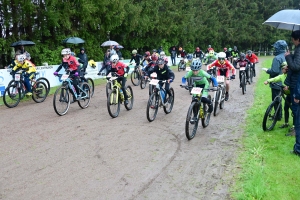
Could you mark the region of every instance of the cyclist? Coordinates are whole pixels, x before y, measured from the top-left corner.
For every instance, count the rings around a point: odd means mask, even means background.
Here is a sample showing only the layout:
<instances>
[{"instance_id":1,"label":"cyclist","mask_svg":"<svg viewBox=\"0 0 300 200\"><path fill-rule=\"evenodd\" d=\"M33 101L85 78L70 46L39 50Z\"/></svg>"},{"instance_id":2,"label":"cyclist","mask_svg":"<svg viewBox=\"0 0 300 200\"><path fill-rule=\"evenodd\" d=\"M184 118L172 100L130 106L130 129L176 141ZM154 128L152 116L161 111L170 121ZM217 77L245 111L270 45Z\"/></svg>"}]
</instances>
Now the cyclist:
<instances>
[{"instance_id":1,"label":"cyclist","mask_svg":"<svg viewBox=\"0 0 300 200\"><path fill-rule=\"evenodd\" d=\"M229 97L229 80L231 79L235 79L236 70L231 63L227 60L226 59L226 55L224 52L220 52L219 54L218 52L218 60L216 60L212 63L207 66L207 70L209 70L208 72L212 73L210 72L211 68L215 67L213 66L217 67L217 75L220 76L225 76L227 80L226 81L226 88L225 101L228 101ZM232 72L232 76L228 76L230 75L229 71L231 70Z\"/></svg>"},{"instance_id":2,"label":"cyclist","mask_svg":"<svg viewBox=\"0 0 300 200\"><path fill-rule=\"evenodd\" d=\"M183 77L182 78L182 84L185 85L186 83L186 79L192 77L201 77L202 79L194 82L194 87L199 87L204 89L208 89L209 87L209 83L208 79L211 79L215 88L216 86L217 88L218 84L215 78L200 68L202 67L201 59L194 59L191 65L191 71L190 71ZM209 108L208 112L212 113L213 109L212 101L207 98L208 94L208 91L206 90L202 90L201 102L206 103L208 104ZM195 110L193 110L194 114L194 116L191 120L191 122L195 122L197 118L197 114L199 109L199 107L195 107L194 106ZM193 101L197 101L194 95L193 97Z\"/></svg>"},{"instance_id":3,"label":"cyclist","mask_svg":"<svg viewBox=\"0 0 300 200\"><path fill-rule=\"evenodd\" d=\"M158 58L159 56L159 54L158 54L156 49L153 49L152 52L152 56L153 54L157 55Z\"/></svg>"},{"instance_id":4,"label":"cyclist","mask_svg":"<svg viewBox=\"0 0 300 200\"><path fill-rule=\"evenodd\" d=\"M149 65L147 64L151 62L151 55L149 51L146 51L144 55L144 57L141 63L142 63L143 66Z\"/></svg>"},{"instance_id":5,"label":"cyclist","mask_svg":"<svg viewBox=\"0 0 300 200\"><path fill-rule=\"evenodd\" d=\"M234 59L237 58L238 58L239 54L239 52L236 46L234 46L233 51L232 49L231 53L233 59L232 61L234 67L236 68L237 63L236 62Z\"/></svg>"},{"instance_id":6,"label":"cyclist","mask_svg":"<svg viewBox=\"0 0 300 200\"><path fill-rule=\"evenodd\" d=\"M204 54L200 48L198 47L196 47L196 49L193 55L193 57L198 58L201 60L204 56Z\"/></svg>"},{"instance_id":7,"label":"cyclist","mask_svg":"<svg viewBox=\"0 0 300 200\"><path fill-rule=\"evenodd\" d=\"M217 58L213 49L211 47L208 54L207 53L203 61L203 64L209 64L215 61L216 59L217 61Z\"/></svg>"},{"instance_id":8,"label":"cyclist","mask_svg":"<svg viewBox=\"0 0 300 200\"><path fill-rule=\"evenodd\" d=\"M157 55L156 54L152 54L151 59L151 60L145 68L143 69L144 73L144 74L148 74L149 70L155 66L158 59Z\"/></svg>"},{"instance_id":9,"label":"cyclist","mask_svg":"<svg viewBox=\"0 0 300 200\"><path fill-rule=\"evenodd\" d=\"M291 106L292 100L290 93L291 92L287 89L288 90L283 90L286 95L286 100L284 104L284 113L285 123L280 126L280 128L284 128L289 126L288 121L289 123L289 110ZM287 62L283 62L281 65L282 74L279 75L273 78L268 79L263 83L266 85L270 83L282 82L282 85L285 86L284 82L287 76L288 70Z\"/></svg>"},{"instance_id":10,"label":"cyclist","mask_svg":"<svg viewBox=\"0 0 300 200\"><path fill-rule=\"evenodd\" d=\"M134 67L138 67L140 64L141 59L143 59L143 57L141 55L137 54L137 50L134 49L132 52L132 57L129 63L131 63L134 59L136 66Z\"/></svg>"},{"instance_id":11,"label":"cyclist","mask_svg":"<svg viewBox=\"0 0 300 200\"><path fill-rule=\"evenodd\" d=\"M115 72L118 76L117 81L121 84L121 88L124 92L123 91L125 102L123 103L128 104L128 98L126 90L126 79L128 74L129 68L127 65L122 62L119 61L119 58L117 54L115 54L110 57L111 65L111 70L108 72Z\"/></svg>"},{"instance_id":12,"label":"cyclist","mask_svg":"<svg viewBox=\"0 0 300 200\"><path fill-rule=\"evenodd\" d=\"M227 49L225 46L224 51L226 54L226 59L229 60L230 60L231 56L231 52L228 50Z\"/></svg>"},{"instance_id":13,"label":"cyclist","mask_svg":"<svg viewBox=\"0 0 300 200\"><path fill-rule=\"evenodd\" d=\"M13 68L11 73L13 76L14 78L15 73L20 70L24 70L25 71L24 76L24 83L26 90L26 94L27 96L31 96L32 95L32 91L30 81L32 79L35 77L36 71L35 65L30 62L31 61L26 60L26 55L24 54L20 54L22 55L17 55L16 64Z\"/></svg>"},{"instance_id":14,"label":"cyclist","mask_svg":"<svg viewBox=\"0 0 300 200\"><path fill-rule=\"evenodd\" d=\"M74 100L79 100L80 98L78 87L77 87L79 82L78 78L80 73L79 71L80 69L80 65L76 58L75 57L71 55L71 50L68 48L64 48L66 49L62 49L61 54L63 57L62 62L59 66L54 73L54 74L56 77L63 66L67 72L68 70L70 73L70 77L73 78L73 85L75 89L77 94L79 94L77 98L77 99L75 98L75 94L73 94L73 98ZM72 89L71 91L73 91Z\"/></svg>"},{"instance_id":15,"label":"cyclist","mask_svg":"<svg viewBox=\"0 0 300 200\"><path fill-rule=\"evenodd\" d=\"M150 68L148 72L147 72L145 77L147 80L147 77L151 75L154 71L157 75L157 79L160 80L166 80L165 84L165 88L167 95L168 93L169 99L165 98L165 103L169 100L169 102L172 102L172 94L171 94L169 89L170 87L170 82L174 80L175 76L172 70L165 64L165 60L162 58L158 58L157 63L157 65L152 68ZM164 83L159 82L160 86L162 87Z\"/></svg>"},{"instance_id":16,"label":"cyclist","mask_svg":"<svg viewBox=\"0 0 300 200\"><path fill-rule=\"evenodd\" d=\"M245 67L246 75L246 82L250 83L249 80L249 71L248 64L252 65L251 64L251 62L247 59L245 54L243 53L241 53L239 58L235 61L240 64L238 65L241 67ZM241 88L241 71L239 71L240 86Z\"/></svg>"},{"instance_id":17,"label":"cyclist","mask_svg":"<svg viewBox=\"0 0 300 200\"><path fill-rule=\"evenodd\" d=\"M248 50L247 53L246 57L251 63L251 67L253 68L254 76L254 77L256 76L255 65L255 64L259 62L258 57L250 50Z\"/></svg>"},{"instance_id":18,"label":"cyclist","mask_svg":"<svg viewBox=\"0 0 300 200\"><path fill-rule=\"evenodd\" d=\"M161 51L160 54L160 58L163 58L165 61L166 66L168 63L168 59L164 51Z\"/></svg>"}]
</instances>

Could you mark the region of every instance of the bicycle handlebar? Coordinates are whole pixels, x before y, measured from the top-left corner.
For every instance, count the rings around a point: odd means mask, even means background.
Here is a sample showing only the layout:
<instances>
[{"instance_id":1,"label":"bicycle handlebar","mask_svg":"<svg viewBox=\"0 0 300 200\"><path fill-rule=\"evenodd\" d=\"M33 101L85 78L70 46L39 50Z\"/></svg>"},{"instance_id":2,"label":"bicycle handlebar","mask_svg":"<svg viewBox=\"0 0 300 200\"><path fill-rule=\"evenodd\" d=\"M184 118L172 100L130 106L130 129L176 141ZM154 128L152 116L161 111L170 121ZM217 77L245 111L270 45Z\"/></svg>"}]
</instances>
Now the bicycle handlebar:
<instances>
[{"instance_id":1,"label":"bicycle handlebar","mask_svg":"<svg viewBox=\"0 0 300 200\"><path fill-rule=\"evenodd\" d=\"M210 88L202 88L202 90L211 91L216 91L219 89L216 87L212 87ZM180 86L181 88L185 88L187 91L189 88L193 88L195 86L181 85Z\"/></svg>"}]
</instances>

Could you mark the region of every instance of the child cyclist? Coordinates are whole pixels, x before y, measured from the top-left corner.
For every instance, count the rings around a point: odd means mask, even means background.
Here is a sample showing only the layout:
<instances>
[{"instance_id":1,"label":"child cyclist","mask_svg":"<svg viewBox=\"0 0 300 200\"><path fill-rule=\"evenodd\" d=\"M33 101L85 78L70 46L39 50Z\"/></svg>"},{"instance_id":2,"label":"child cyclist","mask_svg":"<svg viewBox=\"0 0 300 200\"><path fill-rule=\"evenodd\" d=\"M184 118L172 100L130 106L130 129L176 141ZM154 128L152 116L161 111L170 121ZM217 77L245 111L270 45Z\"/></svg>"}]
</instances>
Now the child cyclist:
<instances>
[{"instance_id":1,"label":"child cyclist","mask_svg":"<svg viewBox=\"0 0 300 200\"><path fill-rule=\"evenodd\" d=\"M226 59L226 54L225 52L221 52L219 53L218 54L218 60L216 60L212 63L207 66L207 70L210 71L210 69L214 67L214 66L217 67L217 76L225 76L227 80L226 81L226 88L225 101L228 101L229 97L229 80L231 79L235 79L236 70L231 63L227 60ZM229 71L231 70L232 71L232 75L230 78L229 74L230 75Z\"/></svg>"},{"instance_id":2,"label":"child cyclist","mask_svg":"<svg viewBox=\"0 0 300 200\"><path fill-rule=\"evenodd\" d=\"M239 64L240 67L245 67L246 75L246 82L250 84L249 79L249 69L248 64L252 65L251 64L251 63L247 58L246 60L246 55L243 53L241 53L239 58L235 61ZM241 88L241 72L239 69L239 74L240 86Z\"/></svg>"},{"instance_id":3,"label":"child cyclist","mask_svg":"<svg viewBox=\"0 0 300 200\"><path fill-rule=\"evenodd\" d=\"M118 76L118 77L117 81L121 84L121 88L124 92L123 91L125 102L123 103L128 104L128 96L127 96L125 84L126 84L126 78L128 74L129 68L127 65L119 61L119 56L116 54L115 54L110 57L111 64L111 68L108 73L111 72L115 72Z\"/></svg>"},{"instance_id":4,"label":"child cyclist","mask_svg":"<svg viewBox=\"0 0 300 200\"><path fill-rule=\"evenodd\" d=\"M63 57L62 62L60 65L53 74L57 77L58 73L61 69L63 66L65 69L65 70L70 72L70 77L73 78L73 85L75 89L77 94L79 94L78 85L79 81L80 68L80 64L79 63L75 57L71 55L71 50L68 48L64 48L66 49L62 49L61 54ZM73 94L74 100L79 100L80 99L80 95L78 95L77 99L75 99L75 94Z\"/></svg>"},{"instance_id":5,"label":"child cyclist","mask_svg":"<svg viewBox=\"0 0 300 200\"><path fill-rule=\"evenodd\" d=\"M254 76L254 77L256 76L255 65L255 64L259 62L258 57L250 50L248 50L247 53L246 57L251 63L251 67L253 68Z\"/></svg>"},{"instance_id":6,"label":"child cyclist","mask_svg":"<svg viewBox=\"0 0 300 200\"><path fill-rule=\"evenodd\" d=\"M208 89L210 84L209 83L208 79L211 79L215 88L216 87L219 85L214 77L203 70L201 69L202 65L202 63L200 59L196 59L192 61L191 67L191 71L190 71L183 77L182 78L182 84L185 85L186 83L186 79L192 77L201 77L201 79L196 81L194 81L194 87L199 87L204 89ZM209 108L208 112L212 113L213 109L212 101L207 98L208 94L208 91L206 90L202 90L201 102L206 103L208 104ZM192 112L194 112L194 116L191 120L191 122L194 122L196 120L199 107L193 107L196 109ZM193 101L197 100L194 97L193 96Z\"/></svg>"},{"instance_id":7,"label":"child cyclist","mask_svg":"<svg viewBox=\"0 0 300 200\"><path fill-rule=\"evenodd\" d=\"M174 80L175 76L172 70L165 64L165 60L162 58L158 58L157 63L157 65L152 68L151 67L147 73L146 71L146 75L145 77L147 80L147 77L151 75L154 71L157 75L157 79L160 80L166 80L165 84L165 88L166 92L167 93L169 97L169 102L172 102L172 95L169 89L170 87L170 82ZM168 99L166 96L164 104L165 103L168 101ZM160 86L163 86L164 83L159 82Z\"/></svg>"}]
</instances>

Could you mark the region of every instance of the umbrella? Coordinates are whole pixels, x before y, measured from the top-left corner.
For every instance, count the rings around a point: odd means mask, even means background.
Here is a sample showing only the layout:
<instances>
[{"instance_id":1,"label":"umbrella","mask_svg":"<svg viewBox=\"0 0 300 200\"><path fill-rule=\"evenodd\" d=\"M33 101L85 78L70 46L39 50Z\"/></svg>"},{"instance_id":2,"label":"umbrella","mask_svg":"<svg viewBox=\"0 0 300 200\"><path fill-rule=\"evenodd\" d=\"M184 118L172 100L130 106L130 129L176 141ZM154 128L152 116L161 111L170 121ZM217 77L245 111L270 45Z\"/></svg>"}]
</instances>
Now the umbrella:
<instances>
[{"instance_id":1,"label":"umbrella","mask_svg":"<svg viewBox=\"0 0 300 200\"><path fill-rule=\"evenodd\" d=\"M125 48L121 45L118 45L113 48L118 49L116 48L120 49Z\"/></svg>"},{"instance_id":2,"label":"umbrella","mask_svg":"<svg viewBox=\"0 0 300 200\"><path fill-rule=\"evenodd\" d=\"M15 42L10 45L11 47L22 46L31 46L35 45L35 43L31 41L20 40L20 41Z\"/></svg>"},{"instance_id":3,"label":"umbrella","mask_svg":"<svg viewBox=\"0 0 300 200\"><path fill-rule=\"evenodd\" d=\"M78 37L70 37L65 39L61 42L63 43L78 44L84 43L86 42L82 39Z\"/></svg>"},{"instance_id":4,"label":"umbrella","mask_svg":"<svg viewBox=\"0 0 300 200\"><path fill-rule=\"evenodd\" d=\"M263 23L263 24L271 26L276 28L279 29L292 30L290 31L300 30L300 10L282 10L276 13Z\"/></svg>"},{"instance_id":5,"label":"umbrella","mask_svg":"<svg viewBox=\"0 0 300 200\"><path fill-rule=\"evenodd\" d=\"M119 45L117 42L109 40L110 41L107 41L101 44L101 46L110 46L115 45L113 46Z\"/></svg>"}]
</instances>

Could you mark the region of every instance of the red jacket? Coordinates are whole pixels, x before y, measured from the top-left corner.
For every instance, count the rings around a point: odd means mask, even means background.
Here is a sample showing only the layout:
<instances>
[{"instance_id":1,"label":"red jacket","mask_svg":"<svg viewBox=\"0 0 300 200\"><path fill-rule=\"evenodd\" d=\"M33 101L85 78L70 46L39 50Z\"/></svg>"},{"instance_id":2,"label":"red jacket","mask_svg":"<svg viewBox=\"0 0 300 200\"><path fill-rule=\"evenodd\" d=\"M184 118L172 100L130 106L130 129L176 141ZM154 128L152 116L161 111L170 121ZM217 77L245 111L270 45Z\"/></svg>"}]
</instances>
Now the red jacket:
<instances>
[{"instance_id":1,"label":"red jacket","mask_svg":"<svg viewBox=\"0 0 300 200\"><path fill-rule=\"evenodd\" d=\"M128 69L127 65L121 62L117 62L115 66L112 65L112 71L117 73L117 75L122 76L125 74L125 68L127 68L126 73L128 73Z\"/></svg>"},{"instance_id":2,"label":"red jacket","mask_svg":"<svg viewBox=\"0 0 300 200\"><path fill-rule=\"evenodd\" d=\"M74 56L70 56L69 59L67 59L63 58L63 62L67 62L70 70L75 71L77 71L78 67L79 66L80 66L79 62L77 60Z\"/></svg>"},{"instance_id":3,"label":"red jacket","mask_svg":"<svg viewBox=\"0 0 300 200\"><path fill-rule=\"evenodd\" d=\"M226 75L226 77L229 77L229 70L232 70L232 74L235 75L236 73L236 71L232 64L227 60L225 60L224 64L222 64L218 61L220 60L215 60L215 61L207 66L207 70L210 70L214 65L217 69L218 76L219 74L220 76L220 72L219 71L223 69L226 69L227 70Z\"/></svg>"},{"instance_id":4,"label":"red jacket","mask_svg":"<svg viewBox=\"0 0 300 200\"><path fill-rule=\"evenodd\" d=\"M250 57L247 53L246 58L247 59L252 63L254 63L259 62L258 58L253 52Z\"/></svg>"}]
</instances>

